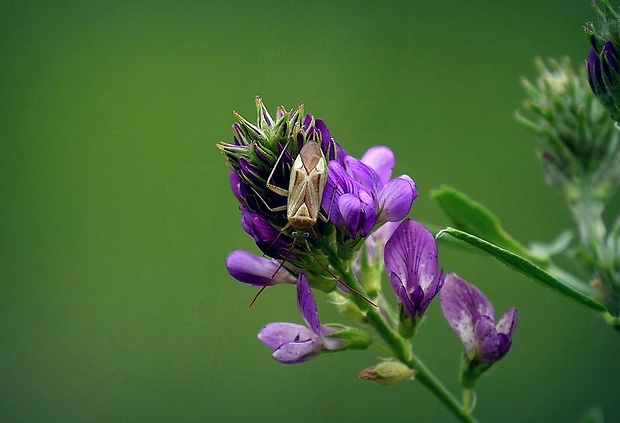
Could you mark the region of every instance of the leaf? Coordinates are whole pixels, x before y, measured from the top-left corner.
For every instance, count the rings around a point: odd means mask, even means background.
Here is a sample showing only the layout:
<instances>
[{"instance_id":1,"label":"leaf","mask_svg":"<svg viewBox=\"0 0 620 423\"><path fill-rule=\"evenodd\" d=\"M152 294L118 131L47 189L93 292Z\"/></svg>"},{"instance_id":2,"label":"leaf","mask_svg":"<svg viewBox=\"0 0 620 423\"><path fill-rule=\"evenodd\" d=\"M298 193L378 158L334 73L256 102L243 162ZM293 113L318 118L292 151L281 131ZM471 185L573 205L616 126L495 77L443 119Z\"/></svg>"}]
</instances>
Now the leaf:
<instances>
[{"instance_id":1,"label":"leaf","mask_svg":"<svg viewBox=\"0 0 620 423\"><path fill-rule=\"evenodd\" d=\"M581 303L595 310L602 312L606 312L606 307L594 298L595 292L587 286L576 287L555 277L527 259L506 249L484 240L476 236L460 230L452 228L446 228L436 235L438 238L446 234L448 234L477 248L488 253L503 263L532 279Z\"/></svg>"},{"instance_id":2,"label":"leaf","mask_svg":"<svg viewBox=\"0 0 620 423\"><path fill-rule=\"evenodd\" d=\"M433 198L437 201L443 211L452 222L455 227L459 229L483 239L502 248L513 252L541 266L546 267L547 263L546 258L534 254L507 233L502 227L498 218L485 207L452 187L444 186L432 193Z\"/></svg>"}]
</instances>

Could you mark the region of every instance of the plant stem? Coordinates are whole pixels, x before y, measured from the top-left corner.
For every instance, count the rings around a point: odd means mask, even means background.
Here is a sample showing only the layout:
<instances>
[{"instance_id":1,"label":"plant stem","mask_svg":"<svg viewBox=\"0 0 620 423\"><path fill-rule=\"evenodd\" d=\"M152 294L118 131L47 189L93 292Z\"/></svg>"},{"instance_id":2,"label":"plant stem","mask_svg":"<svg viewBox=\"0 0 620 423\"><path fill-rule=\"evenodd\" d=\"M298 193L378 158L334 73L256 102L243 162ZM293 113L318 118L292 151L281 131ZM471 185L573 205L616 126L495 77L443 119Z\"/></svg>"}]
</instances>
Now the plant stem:
<instances>
[{"instance_id":1,"label":"plant stem","mask_svg":"<svg viewBox=\"0 0 620 423\"><path fill-rule=\"evenodd\" d=\"M464 388L462 392L462 400L463 408L467 410L471 413L473 409L473 405L472 400L473 396L472 395L472 390L467 388Z\"/></svg>"},{"instance_id":2,"label":"plant stem","mask_svg":"<svg viewBox=\"0 0 620 423\"><path fill-rule=\"evenodd\" d=\"M598 281L600 286L598 290L603 302L607 308L608 313L613 316L618 316L620 313L618 289L620 285L615 267L615 259L614 254L607 244L607 228L602 218L602 214L605 207L602 194L597 191L596 183L586 180L582 180L578 188L578 195L569 198L570 209L579 233L579 240L582 254L581 261L587 271L592 281Z\"/></svg>"},{"instance_id":3,"label":"plant stem","mask_svg":"<svg viewBox=\"0 0 620 423\"><path fill-rule=\"evenodd\" d=\"M421 383L455 415L460 421L468 423L476 423L475 418L470 414L469 409L464 408L436 377L432 373L419 358L414 355L411 350L410 343L402 337L387 323L378 309L371 306L361 298L355 295L349 296L355 303L361 311L365 312L369 323L385 341L392 353L394 357L413 370L415 379ZM349 271L339 268L339 272L350 286L363 293L363 289L356 277Z\"/></svg>"},{"instance_id":4,"label":"plant stem","mask_svg":"<svg viewBox=\"0 0 620 423\"><path fill-rule=\"evenodd\" d=\"M464 422L475 423L476 419L470 414L470 410L467 408L462 406L443 385L430 371L419 358L412 354L412 358L408 363L404 363L414 370L415 378L434 394L460 421Z\"/></svg>"}]
</instances>

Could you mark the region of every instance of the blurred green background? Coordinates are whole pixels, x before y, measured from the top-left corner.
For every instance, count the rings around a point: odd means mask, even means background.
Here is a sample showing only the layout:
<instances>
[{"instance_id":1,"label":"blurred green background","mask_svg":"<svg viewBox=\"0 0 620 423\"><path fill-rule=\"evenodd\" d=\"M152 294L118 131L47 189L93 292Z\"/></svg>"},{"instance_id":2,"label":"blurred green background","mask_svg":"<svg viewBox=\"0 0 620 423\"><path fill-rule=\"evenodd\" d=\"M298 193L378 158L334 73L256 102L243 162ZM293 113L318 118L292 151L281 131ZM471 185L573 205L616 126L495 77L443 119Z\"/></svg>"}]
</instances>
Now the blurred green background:
<instances>
[{"instance_id":1,"label":"blurred green background","mask_svg":"<svg viewBox=\"0 0 620 423\"><path fill-rule=\"evenodd\" d=\"M560 197L543 183L532 135L514 121L512 114L524 97L518 78L534 76L533 57L570 55L576 64L585 59L589 44L580 26L596 17L588 1L562 0L410 2L288 1L267 2L151 1L1 1L0 9L0 420L8 422L211 421L441 422L453 419L417 382L386 388L357 379L360 370L377 362L374 351L331 354L298 366L278 365L254 336L268 321L300 321L292 288L269 289L251 310L246 309L255 291L234 281L225 270L223 260L232 249L256 249L240 227L236 201L229 191L227 165L214 143L231 140L232 109L254 120L254 96L260 95L268 107L306 105L306 111L324 119L338 142L358 157L373 144L388 144L397 154L396 174L411 174L421 191L410 215L425 222L447 223L430 197L430 191L445 183L461 189L496 211L509 231L522 241L550 240L570 223ZM618 394L620 338L589 310L514 273L488 257L443 248L441 265L478 285L494 303L498 313L517 305L520 319L511 353L479 382L476 415L483 421L576 421L592 406L601 406L607 421L620 421ZM418 354L454 393L462 346L433 303L414 346ZM317 303L324 323L341 320L320 295Z\"/></svg>"}]
</instances>

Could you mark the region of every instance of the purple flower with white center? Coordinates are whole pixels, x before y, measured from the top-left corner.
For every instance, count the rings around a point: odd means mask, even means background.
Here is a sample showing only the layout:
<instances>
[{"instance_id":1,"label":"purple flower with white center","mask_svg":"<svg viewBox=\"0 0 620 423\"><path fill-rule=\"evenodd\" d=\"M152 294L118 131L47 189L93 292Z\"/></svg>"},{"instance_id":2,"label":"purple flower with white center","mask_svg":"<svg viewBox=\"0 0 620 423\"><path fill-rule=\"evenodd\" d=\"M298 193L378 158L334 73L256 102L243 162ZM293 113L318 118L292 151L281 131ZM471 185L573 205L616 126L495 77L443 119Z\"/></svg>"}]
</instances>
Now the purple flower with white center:
<instances>
[{"instance_id":1,"label":"purple flower with white center","mask_svg":"<svg viewBox=\"0 0 620 423\"><path fill-rule=\"evenodd\" d=\"M277 260L264 258L243 250L236 250L229 254L225 261L226 267L231 276L241 282L256 286L262 286L270 279L269 285L282 284L292 284L296 283L296 277L285 268L281 266L281 262Z\"/></svg>"},{"instance_id":2,"label":"purple flower with white center","mask_svg":"<svg viewBox=\"0 0 620 423\"><path fill-rule=\"evenodd\" d=\"M432 234L416 221L411 219L404 219L387 242L384 251L385 265L390 279L391 285L401 305L401 314L405 317L412 317L413 323L423 315L432 300L442 287L444 282L443 272L438 266L438 252L436 243Z\"/></svg>"},{"instance_id":3,"label":"purple flower with white center","mask_svg":"<svg viewBox=\"0 0 620 423\"><path fill-rule=\"evenodd\" d=\"M304 275L300 274L297 281L297 287L298 307L307 326L284 322L270 323L263 327L258 335L258 339L266 345L274 349L272 356L275 360L285 364L295 364L310 360L315 357L323 351L338 350L347 346L347 340L326 337L339 331L339 329L321 325L318 317L316 303L307 279Z\"/></svg>"},{"instance_id":4,"label":"purple flower with white center","mask_svg":"<svg viewBox=\"0 0 620 423\"><path fill-rule=\"evenodd\" d=\"M322 202L323 209L327 211L330 220L343 231L345 240L349 239L353 240L366 237L376 226L388 221L399 221L407 215L417 195L415 184L409 176L404 175L390 180L395 161L392 151L388 147L379 146L371 148L360 161L350 156L346 156L343 161L331 161L328 165L328 176Z\"/></svg>"},{"instance_id":5,"label":"purple flower with white center","mask_svg":"<svg viewBox=\"0 0 620 423\"><path fill-rule=\"evenodd\" d=\"M471 387L480 374L494 363L504 357L510 349L512 342L512 336L517 324L517 308L510 308L495 325L494 308L483 293L453 273L446 275L445 285L440 295L441 308L446 319L462 341L466 352L465 366L462 370L462 383L467 387Z\"/></svg>"}]
</instances>

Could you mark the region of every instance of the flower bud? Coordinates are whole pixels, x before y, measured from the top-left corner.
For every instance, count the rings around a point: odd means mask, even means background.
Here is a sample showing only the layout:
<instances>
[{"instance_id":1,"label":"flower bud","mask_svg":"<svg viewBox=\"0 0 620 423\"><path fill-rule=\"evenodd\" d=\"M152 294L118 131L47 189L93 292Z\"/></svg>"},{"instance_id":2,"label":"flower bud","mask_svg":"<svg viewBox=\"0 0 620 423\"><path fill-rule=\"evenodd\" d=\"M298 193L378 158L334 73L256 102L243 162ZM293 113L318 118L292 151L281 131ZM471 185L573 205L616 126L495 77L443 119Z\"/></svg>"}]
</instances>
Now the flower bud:
<instances>
[{"instance_id":1,"label":"flower bud","mask_svg":"<svg viewBox=\"0 0 620 423\"><path fill-rule=\"evenodd\" d=\"M386 386L395 384L405 380L409 380L413 379L413 375L414 373L412 369L400 362L392 361L387 361L365 369L360 373L359 378L373 381Z\"/></svg>"},{"instance_id":2,"label":"flower bud","mask_svg":"<svg viewBox=\"0 0 620 423\"><path fill-rule=\"evenodd\" d=\"M586 32L590 37L592 48L587 59L589 83L592 90L611 115L616 121L620 120L620 71L618 51L620 47L620 17L607 0L602 0L600 6L595 2L594 6L600 18L598 30L592 22L588 23L585 28Z\"/></svg>"}]
</instances>

